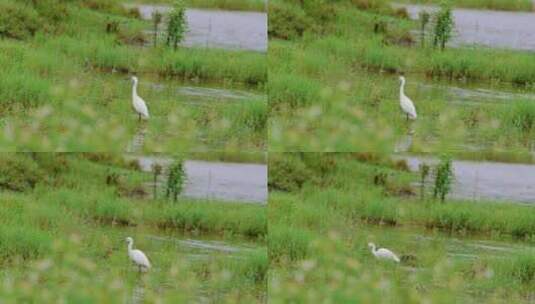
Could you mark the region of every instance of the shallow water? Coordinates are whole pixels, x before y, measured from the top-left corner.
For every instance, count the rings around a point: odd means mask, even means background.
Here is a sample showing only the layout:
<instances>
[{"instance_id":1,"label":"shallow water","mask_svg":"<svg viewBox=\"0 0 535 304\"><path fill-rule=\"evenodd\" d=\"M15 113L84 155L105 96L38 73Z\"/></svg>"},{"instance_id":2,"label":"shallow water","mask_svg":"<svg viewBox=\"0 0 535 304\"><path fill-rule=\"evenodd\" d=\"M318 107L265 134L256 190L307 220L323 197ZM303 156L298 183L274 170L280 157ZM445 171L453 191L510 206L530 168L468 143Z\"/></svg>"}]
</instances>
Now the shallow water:
<instances>
[{"instance_id":1,"label":"shallow water","mask_svg":"<svg viewBox=\"0 0 535 304\"><path fill-rule=\"evenodd\" d=\"M367 226L359 227L360 233L364 233L370 236L369 241L376 242L378 246L382 246L389 247L400 255L414 255L418 259L419 252L408 252L398 248L418 248L418 245L425 244L432 248L437 248L435 242L438 241L445 251L443 252L449 257L461 259L476 259L483 256L500 257L505 257L511 254L533 249L533 247L522 242L516 242L504 240L493 240L477 236L469 235L462 237L457 237L436 231L420 231L416 229L408 227L399 227L395 228L389 227ZM381 244L381 239L387 240L389 244ZM402 243L407 243L414 244L409 246L405 244L402 247ZM381 237L376 239L377 235Z\"/></svg>"},{"instance_id":2,"label":"shallow water","mask_svg":"<svg viewBox=\"0 0 535 304\"><path fill-rule=\"evenodd\" d=\"M150 113L153 114L151 110L151 104L159 102L161 100L172 101L176 100L176 107L203 107L208 108L223 107L227 104L242 103L260 100L267 100L267 96L259 91L253 90L240 86L233 86L229 87L213 84L208 84L200 85L190 82L171 81L154 77L150 75L140 75L140 81L138 87L138 93L147 103ZM168 136L163 134L158 134L150 133L147 129L149 124L140 123L133 133L131 139L125 149L126 153L140 153L144 151L146 139L156 136ZM108 79L110 83L116 82L116 87L122 87L123 92L121 98L125 100L124 111L131 111L130 107L131 97L131 82L119 77L113 76ZM167 119L165 118L152 115L151 120L158 119ZM132 111L132 119L138 119ZM171 136L177 136L179 132L168 135ZM203 138L199 136L199 142L204 142Z\"/></svg>"},{"instance_id":3,"label":"shallow water","mask_svg":"<svg viewBox=\"0 0 535 304\"><path fill-rule=\"evenodd\" d=\"M242 89L235 89L201 86L194 86L190 84L177 85L173 83L146 81L142 85L156 91L166 91L177 96L184 100L189 104L205 104L207 103L212 104L215 102L231 102L248 101L262 99L267 99L266 95L263 95L259 93Z\"/></svg>"},{"instance_id":4,"label":"shallow water","mask_svg":"<svg viewBox=\"0 0 535 304\"><path fill-rule=\"evenodd\" d=\"M263 204L267 203L267 166L262 164L251 164L193 161L187 160L185 164L188 180L185 188L184 195L192 197L201 198L243 201L254 202Z\"/></svg>"},{"instance_id":5,"label":"shallow water","mask_svg":"<svg viewBox=\"0 0 535 304\"><path fill-rule=\"evenodd\" d=\"M535 13L521 12L510 12L485 10L463 9L457 8L452 11L455 23L455 31L454 36L450 44L454 46L459 45L481 45L498 48L509 48L521 50L535 51L535 17ZM425 10L429 12L433 12L437 10L437 6L396 4L395 6L401 6L406 7L409 14L412 19L418 19L419 12Z\"/></svg>"},{"instance_id":6,"label":"shallow water","mask_svg":"<svg viewBox=\"0 0 535 304\"><path fill-rule=\"evenodd\" d=\"M188 255L190 259L195 260L208 258L212 254L222 254L239 258L239 255L253 251L260 246L255 246L251 243L240 242L236 241L231 243L217 239L210 238L194 239L187 237L168 236L150 235L144 236L156 244L157 245L163 243L172 244L178 251Z\"/></svg>"},{"instance_id":7,"label":"shallow water","mask_svg":"<svg viewBox=\"0 0 535 304\"><path fill-rule=\"evenodd\" d=\"M438 103L447 103L446 112L448 108L463 110L468 109L475 109L475 107L488 107L496 105L513 105L519 102L531 102L535 104L535 94L532 89L521 87L515 87L509 84L491 82L447 81L427 78L416 74L413 74L407 77L405 92L413 101L417 110L425 104ZM437 134L434 134L432 129L427 129L424 133L420 127L416 131L418 123L407 126L410 130L395 143L394 150L397 153L409 152L414 142L420 143L438 144ZM479 137L482 129L474 128L464 128L466 140L455 144L455 149L473 151L479 151L493 147L495 143L492 139ZM535 160L535 138L531 144L527 141L517 143L526 148L526 153L532 152ZM380 76L377 81L397 81L397 76ZM419 112L419 118L424 120L437 119ZM397 104L399 96L397 89L393 98ZM482 121L493 127L493 120ZM507 107L500 107L500 111L507 111ZM456 123L466 123L460 120Z\"/></svg>"},{"instance_id":8,"label":"shallow water","mask_svg":"<svg viewBox=\"0 0 535 304\"><path fill-rule=\"evenodd\" d=\"M535 94L526 91L516 90L511 88L497 87L491 87L476 83L463 85L459 83L429 82L425 81L415 80L409 85L407 84L408 90L415 90L421 94L439 96L451 103L462 105L477 105L483 103L508 103L518 101L520 100L525 101L527 100L535 102Z\"/></svg>"},{"instance_id":9,"label":"shallow water","mask_svg":"<svg viewBox=\"0 0 535 304\"><path fill-rule=\"evenodd\" d=\"M174 252L177 259L186 260L192 263L205 261L217 258L241 259L246 254L264 247L263 245L239 239L227 240L223 240L217 236L203 235L193 237L190 235L149 230L140 230L137 228L122 228L114 232L118 240L127 234L142 243L143 251L152 259L153 265L152 271L158 272L166 270L158 268L157 261L160 255L167 255ZM128 303L144 303L146 290L149 286L140 278L132 288L131 294ZM218 294L226 290L211 290L201 286L196 296L197 301L211 303L217 298ZM264 296L262 290L258 290L260 298ZM165 283L159 287L163 289L167 288Z\"/></svg>"},{"instance_id":10,"label":"shallow water","mask_svg":"<svg viewBox=\"0 0 535 304\"><path fill-rule=\"evenodd\" d=\"M535 165L501 163L495 162L481 162L454 160L452 162L454 174L454 180L450 197L477 201L478 200L488 200L508 202L517 202L531 204L535 204ZM430 158L413 156L400 156L405 159L412 171L418 171L420 163L434 164L439 160Z\"/></svg>"},{"instance_id":11,"label":"shallow water","mask_svg":"<svg viewBox=\"0 0 535 304\"><path fill-rule=\"evenodd\" d=\"M136 130L126 149L127 154L128 153L132 153L142 151L145 143L145 139L147 134L147 128L146 124L140 124Z\"/></svg>"},{"instance_id":12,"label":"shallow water","mask_svg":"<svg viewBox=\"0 0 535 304\"><path fill-rule=\"evenodd\" d=\"M183 45L190 46L213 48L242 49L264 52L267 52L267 14L258 12L225 11L221 10L186 9L186 14L188 29L184 40ZM150 20L154 11L166 14L171 8L165 5L128 4L127 7L137 7L139 10L143 19Z\"/></svg>"},{"instance_id":13,"label":"shallow water","mask_svg":"<svg viewBox=\"0 0 535 304\"><path fill-rule=\"evenodd\" d=\"M255 164L212 162L191 160L186 160L184 163L187 179L183 193L184 196L203 199L213 199L227 201L236 201L254 203L266 204L268 192L267 187L267 166L264 164ZM151 172L153 164L158 163L164 168L168 167L174 160L163 156L135 156L129 155L126 157L136 159L142 171Z\"/></svg>"}]
</instances>

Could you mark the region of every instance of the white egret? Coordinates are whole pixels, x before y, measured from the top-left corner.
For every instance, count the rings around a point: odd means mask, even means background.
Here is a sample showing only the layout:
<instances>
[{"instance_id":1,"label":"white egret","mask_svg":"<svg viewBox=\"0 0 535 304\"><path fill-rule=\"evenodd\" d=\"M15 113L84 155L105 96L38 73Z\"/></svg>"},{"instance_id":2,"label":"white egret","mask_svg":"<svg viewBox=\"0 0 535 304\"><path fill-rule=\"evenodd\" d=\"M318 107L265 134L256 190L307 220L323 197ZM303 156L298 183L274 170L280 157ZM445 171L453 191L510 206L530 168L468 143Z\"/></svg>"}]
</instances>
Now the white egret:
<instances>
[{"instance_id":1,"label":"white egret","mask_svg":"<svg viewBox=\"0 0 535 304\"><path fill-rule=\"evenodd\" d=\"M131 261L135 263L138 267L140 272L145 272L152 267L148 259L144 253L140 250L136 249L132 249L133 245L133 240L131 237L127 237L126 241L128 244L128 255Z\"/></svg>"},{"instance_id":2,"label":"white egret","mask_svg":"<svg viewBox=\"0 0 535 304\"><path fill-rule=\"evenodd\" d=\"M368 243L368 247L371 248L372 254L379 259L388 260L394 261L398 263L400 262L400 259L391 251L387 249L383 248L377 249L376 251L376 247L374 243Z\"/></svg>"},{"instance_id":3,"label":"white egret","mask_svg":"<svg viewBox=\"0 0 535 304\"><path fill-rule=\"evenodd\" d=\"M401 82L400 91L400 106L402 110L407 116L407 120L411 119L415 120L417 117L417 115L415 107L412 101L405 95L404 90L405 82L405 78L401 75L399 78Z\"/></svg>"},{"instance_id":4,"label":"white egret","mask_svg":"<svg viewBox=\"0 0 535 304\"><path fill-rule=\"evenodd\" d=\"M139 120L143 119L147 119L149 118L149 114L148 109L145 102L142 98L137 95L137 90L138 78L134 76L131 78L133 82L132 97L132 104L134 109L139 116Z\"/></svg>"}]
</instances>

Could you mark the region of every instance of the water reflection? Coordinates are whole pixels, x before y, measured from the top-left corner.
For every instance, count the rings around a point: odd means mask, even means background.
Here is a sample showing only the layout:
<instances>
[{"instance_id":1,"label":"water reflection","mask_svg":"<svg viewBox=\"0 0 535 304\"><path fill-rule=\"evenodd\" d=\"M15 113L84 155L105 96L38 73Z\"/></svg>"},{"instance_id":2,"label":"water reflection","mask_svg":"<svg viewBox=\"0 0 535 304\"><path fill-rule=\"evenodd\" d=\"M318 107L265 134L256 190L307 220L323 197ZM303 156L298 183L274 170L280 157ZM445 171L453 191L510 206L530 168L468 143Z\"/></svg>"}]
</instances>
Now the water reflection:
<instances>
[{"instance_id":1,"label":"water reflection","mask_svg":"<svg viewBox=\"0 0 535 304\"><path fill-rule=\"evenodd\" d=\"M413 141L413 137L414 131L409 131L409 134L406 135L402 137L396 142L395 149L394 148L395 153L401 153L409 151L410 147L411 148Z\"/></svg>"},{"instance_id":2,"label":"water reflection","mask_svg":"<svg viewBox=\"0 0 535 304\"><path fill-rule=\"evenodd\" d=\"M145 283L142 276L143 275L139 275L137 279L136 283L132 290L132 293L131 300L129 303L133 304L137 304L144 303L145 297Z\"/></svg>"},{"instance_id":3,"label":"water reflection","mask_svg":"<svg viewBox=\"0 0 535 304\"><path fill-rule=\"evenodd\" d=\"M132 139L129 143L126 150L127 153L139 153L143 151L144 144L145 142L145 138L147 134L147 124L142 122L138 126L134 135Z\"/></svg>"}]
</instances>

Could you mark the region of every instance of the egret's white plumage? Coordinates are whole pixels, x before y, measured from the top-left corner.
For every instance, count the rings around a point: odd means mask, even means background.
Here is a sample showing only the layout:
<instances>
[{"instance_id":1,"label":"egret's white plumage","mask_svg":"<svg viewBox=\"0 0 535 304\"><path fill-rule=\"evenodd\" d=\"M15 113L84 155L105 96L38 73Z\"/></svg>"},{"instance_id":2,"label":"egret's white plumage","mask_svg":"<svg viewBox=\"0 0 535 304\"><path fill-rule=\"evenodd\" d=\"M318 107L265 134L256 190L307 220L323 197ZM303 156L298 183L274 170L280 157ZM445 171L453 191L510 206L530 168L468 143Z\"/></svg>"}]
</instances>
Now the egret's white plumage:
<instances>
[{"instance_id":1,"label":"egret's white plumage","mask_svg":"<svg viewBox=\"0 0 535 304\"><path fill-rule=\"evenodd\" d=\"M149 118L149 114L148 109L145 102L142 98L137 95L137 87L138 81L137 77L134 76L131 78L133 82L132 97L132 104L134 109L139 116L139 119L144 118L142 119L147 119Z\"/></svg>"},{"instance_id":2,"label":"egret's white plumage","mask_svg":"<svg viewBox=\"0 0 535 304\"><path fill-rule=\"evenodd\" d=\"M376 251L376 247L374 243L368 243L368 247L371 248L372 254L379 259L389 260L394 261L398 263L400 262L400 259L391 251L387 249L383 248L377 249Z\"/></svg>"},{"instance_id":3,"label":"egret's white plumage","mask_svg":"<svg viewBox=\"0 0 535 304\"><path fill-rule=\"evenodd\" d=\"M131 237L127 237L126 241L128 244L128 255L131 261L135 263L138 267L140 272L145 272L152 267L148 259L144 253L140 250L136 249L132 249L133 245L133 240Z\"/></svg>"},{"instance_id":4,"label":"egret's white plumage","mask_svg":"<svg viewBox=\"0 0 535 304\"><path fill-rule=\"evenodd\" d=\"M401 85L400 88L400 106L402 110L407 116L407 121L409 118L413 120L417 118L417 115L415 107L412 101L405 95L404 90L405 82L405 78L402 76L400 76Z\"/></svg>"}]
</instances>

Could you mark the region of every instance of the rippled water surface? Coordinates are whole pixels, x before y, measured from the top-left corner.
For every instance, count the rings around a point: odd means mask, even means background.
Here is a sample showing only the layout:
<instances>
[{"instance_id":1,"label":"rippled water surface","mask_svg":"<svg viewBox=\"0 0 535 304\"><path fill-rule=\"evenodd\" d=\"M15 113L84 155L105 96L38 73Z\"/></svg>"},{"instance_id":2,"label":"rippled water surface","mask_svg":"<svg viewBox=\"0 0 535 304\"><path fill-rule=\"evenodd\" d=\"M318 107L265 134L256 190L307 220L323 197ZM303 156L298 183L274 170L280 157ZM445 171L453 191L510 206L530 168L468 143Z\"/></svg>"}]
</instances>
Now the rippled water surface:
<instances>
[{"instance_id":1,"label":"rippled water surface","mask_svg":"<svg viewBox=\"0 0 535 304\"><path fill-rule=\"evenodd\" d=\"M471 45L475 44L498 48L509 48L522 50L535 51L535 13L523 12L512 12L485 10L463 9L457 8L453 10L453 15L455 23L455 34L451 44L456 45ZM411 18L417 19L419 12L424 10L432 13L438 9L434 6L397 4L396 6L401 6L406 7Z\"/></svg>"},{"instance_id":2,"label":"rippled water surface","mask_svg":"<svg viewBox=\"0 0 535 304\"><path fill-rule=\"evenodd\" d=\"M454 181L451 196L455 198L474 200L491 200L509 202L518 202L530 204L535 204L535 165L501 163L495 162L480 162L455 160L452 162L454 173ZM419 165L423 163L432 164L437 163L436 159L412 156L401 157L406 160L411 170L415 171L419 171Z\"/></svg>"},{"instance_id":3,"label":"rippled water surface","mask_svg":"<svg viewBox=\"0 0 535 304\"><path fill-rule=\"evenodd\" d=\"M226 201L236 201L254 203L266 204L268 195L267 182L267 165L263 164L255 164L233 163L186 160L184 163L187 178L183 195L185 196L203 199L214 199ZM137 160L142 170L150 172L153 164L158 163L164 168L169 166L174 161L170 158L158 156L127 156Z\"/></svg>"},{"instance_id":4,"label":"rippled water surface","mask_svg":"<svg viewBox=\"0 0 535 304\"><path fill-rule=\"evenodd\" d=\"M267 14L259 12L226 11L220 10L186 9L186 16L188 29L184 40L183 45L188 46L215 48L242 49L264 52L267 52ZM165 5L157 5L137 4L135 5L126 5L129 7L137 7L143 18L148 20L152 18L152 12L157 11L166 14L171 8Z\"/></svg>"}]
</instances>

